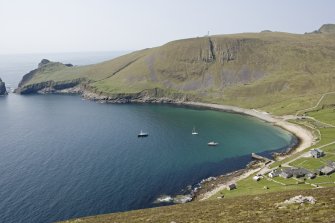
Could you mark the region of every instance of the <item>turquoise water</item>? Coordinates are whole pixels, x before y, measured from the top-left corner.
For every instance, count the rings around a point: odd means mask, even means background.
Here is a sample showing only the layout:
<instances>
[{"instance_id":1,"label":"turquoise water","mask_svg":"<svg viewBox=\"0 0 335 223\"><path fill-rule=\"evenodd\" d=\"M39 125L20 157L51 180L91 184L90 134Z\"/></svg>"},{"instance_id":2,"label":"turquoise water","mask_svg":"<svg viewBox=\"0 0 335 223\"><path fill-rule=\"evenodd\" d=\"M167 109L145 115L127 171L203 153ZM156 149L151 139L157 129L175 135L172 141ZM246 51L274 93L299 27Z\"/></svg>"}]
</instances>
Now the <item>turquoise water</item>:
<instances>
[{"instance_id":1,"label":"turquoise water","mask_svg":"<svg viewBox=\"0 0 335 223\"><path fill-rule=\"evenodd\" d=\"M209 110L200 110L164 105L123 105L101 104L82 100L77 96L46 95L22 96L10 94L9 96L0 98L0 118L1 122L0 135L0 189L0 222L51 222L76 217L128 210L154 206L153 201L162 194L176 195L188 185L192 185L207 177L242 168L250 161L250 152L260 153L269 150L275 150L287 147L294 140L289 133L251 117ZM150 133L148 138L138 138L137 135L141 129ZM207 143L212 140L220 142L218 147L208 147ZM194 125L200 134L195 137L191 134Z\"/></svg>"}]
</instances>

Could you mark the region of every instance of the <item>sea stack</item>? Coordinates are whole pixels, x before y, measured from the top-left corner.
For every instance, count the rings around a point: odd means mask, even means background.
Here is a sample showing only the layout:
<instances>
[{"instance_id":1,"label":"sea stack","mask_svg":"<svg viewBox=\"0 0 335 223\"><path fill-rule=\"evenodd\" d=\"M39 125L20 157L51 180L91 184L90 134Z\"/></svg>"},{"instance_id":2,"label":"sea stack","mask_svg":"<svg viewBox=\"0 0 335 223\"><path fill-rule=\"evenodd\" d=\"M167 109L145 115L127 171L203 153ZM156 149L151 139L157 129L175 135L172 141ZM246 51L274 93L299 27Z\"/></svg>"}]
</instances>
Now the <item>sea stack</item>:
<instances>
[{"instance_id":1,"label":"sea stack","mask_svg":"<svg viewBox=\"0 0 335 223\"><path fill-rule=\"evenodd\" d=\"M5 88L5 83L3 82L2 81L0 77L0 96L5 95L7 95L6 86Z\"/></svg>"}]
</instances>

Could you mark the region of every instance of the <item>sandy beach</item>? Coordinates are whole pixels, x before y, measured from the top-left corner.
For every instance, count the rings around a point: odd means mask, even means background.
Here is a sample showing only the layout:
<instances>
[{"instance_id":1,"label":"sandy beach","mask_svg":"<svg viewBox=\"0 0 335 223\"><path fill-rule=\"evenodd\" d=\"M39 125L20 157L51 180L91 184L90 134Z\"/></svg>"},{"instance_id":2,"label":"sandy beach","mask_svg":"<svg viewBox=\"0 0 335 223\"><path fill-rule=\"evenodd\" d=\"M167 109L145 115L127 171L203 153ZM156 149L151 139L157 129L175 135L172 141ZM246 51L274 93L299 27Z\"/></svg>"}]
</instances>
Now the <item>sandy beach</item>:
<instances>
[{"instance_id":1,"label":"sandy beach","mask_svg":"<svg viewBox=\"0 0 335 223\"><path fill-rule=\"evenodd\" d=\"M307 148L311 147L315 142L314 137L312 133L306 129L298 125L291 123L287 122L285 118L278 116L271 115L271 114L253 109L246 109L233 106L213 104L197 102L184 102L183 105L197 107L216 109L219 110L244 114L252 116L273 124L286 130L293 134L299 139L299 143L292 153L290 155L294 154ZM268 169L269 164L263 167L264 168L250 169L246 170L242 175L237 176L225 183L217 185L213 190L207 192L201 196L200 200L205 200L212 196L221 190L225 189L230 183L234 183L240 180L244 179L257 172L261 170ZM288 157L287 156L283 157L278 157L279 160Z\"/></svg>"}]
</instances>

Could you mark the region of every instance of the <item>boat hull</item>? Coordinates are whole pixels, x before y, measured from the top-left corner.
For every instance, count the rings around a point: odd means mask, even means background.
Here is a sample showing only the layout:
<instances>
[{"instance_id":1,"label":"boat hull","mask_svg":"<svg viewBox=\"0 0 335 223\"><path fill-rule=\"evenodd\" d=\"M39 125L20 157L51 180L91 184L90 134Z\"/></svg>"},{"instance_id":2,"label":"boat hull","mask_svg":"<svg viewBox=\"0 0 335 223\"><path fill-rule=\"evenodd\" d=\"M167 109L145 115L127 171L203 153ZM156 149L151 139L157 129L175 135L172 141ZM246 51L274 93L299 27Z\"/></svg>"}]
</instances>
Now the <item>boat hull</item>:
<instances>
[{"instance_id":1,"label":"boat hull","mask_svg":"<svg viewBox=\"0 0 335 223\"><path fill-rule=\"evenodd\" d=\"M139 138L146 137L148 137L148 134L141 134L143 135L138 135Z\"/></svg>"}]
</instances>

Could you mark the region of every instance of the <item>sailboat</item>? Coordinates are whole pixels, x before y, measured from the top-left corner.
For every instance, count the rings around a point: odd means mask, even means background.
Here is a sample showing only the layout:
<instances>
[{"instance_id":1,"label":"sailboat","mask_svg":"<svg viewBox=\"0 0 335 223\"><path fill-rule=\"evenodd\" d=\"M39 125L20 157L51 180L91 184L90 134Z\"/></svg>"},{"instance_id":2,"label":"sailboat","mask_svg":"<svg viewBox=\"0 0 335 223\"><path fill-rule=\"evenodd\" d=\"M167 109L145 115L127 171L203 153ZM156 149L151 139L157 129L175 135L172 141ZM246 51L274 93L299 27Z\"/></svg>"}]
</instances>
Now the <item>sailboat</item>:
<instances>
[{"instance_id":1,"label":"sailboat","mask_svg":"<svg viewBox=\"0 0 335 223\"><path fill-rule=\"evenodd\" d=\"M208 146L216 146L220 143L212 141L208 143Z\"/></svg>"},{"instance_id":2,"label":"sailboat","mask_svg":"<svg viewBox=\"0 0 335 223\"><path fill-rule=\"evenodd\" d=\"M192 131L192 135L198 135L198 132L196 132L195 127L194 127Z\"/></svg>"},{"instance_id":3,"label":"sailboat","mask_svg":"<svg viewBox=\"0 0 335 223\"><path fill-rule=\"evenodd\" d=\"M143 132L142 129L138 135L138 137L147 137L149 134L145 132Z\"/></svg>"}]
</instances>

